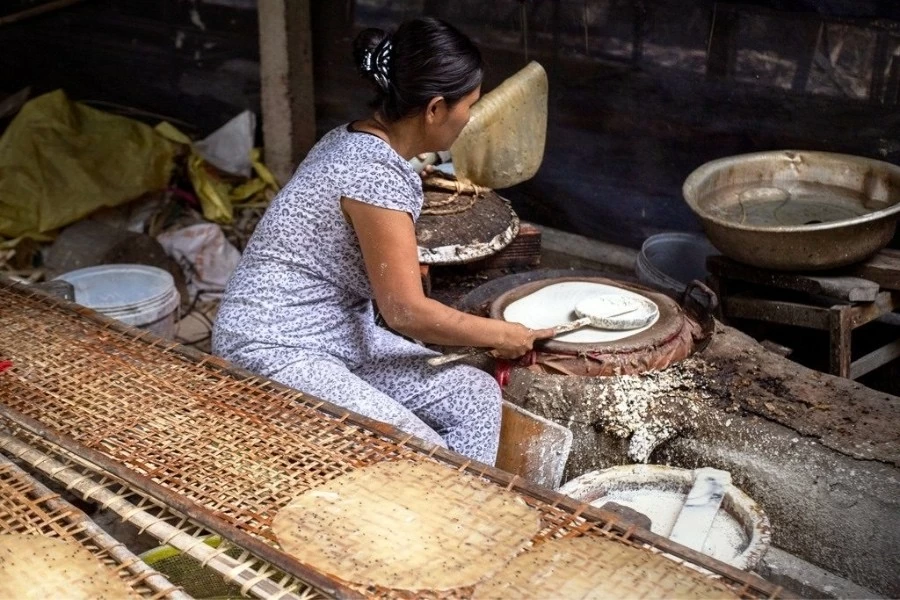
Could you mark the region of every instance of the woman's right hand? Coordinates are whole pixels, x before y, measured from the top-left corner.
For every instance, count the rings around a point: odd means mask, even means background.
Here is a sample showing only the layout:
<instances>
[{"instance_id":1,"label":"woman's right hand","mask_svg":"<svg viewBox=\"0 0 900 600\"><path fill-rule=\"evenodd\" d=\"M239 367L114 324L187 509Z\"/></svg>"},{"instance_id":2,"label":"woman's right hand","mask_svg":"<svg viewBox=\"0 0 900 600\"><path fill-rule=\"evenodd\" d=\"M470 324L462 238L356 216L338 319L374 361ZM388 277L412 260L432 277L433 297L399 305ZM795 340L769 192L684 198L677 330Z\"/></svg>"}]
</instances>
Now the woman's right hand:
<instances>
[{"instance_id":1,"label":"woman's right hand","mask_svg":"<svg viewBox=\"0 0 900 600\"><path fill-rule=\"evenodd\" d=\"M534 330L517 323L507 323L503 333L502 339L496 346L492 354L499 358L512 359L520 357L532 349L535 341L541 339L545 339L553 337L555 332L553 328L540 329Z\"/></svg>"}]
</instances>

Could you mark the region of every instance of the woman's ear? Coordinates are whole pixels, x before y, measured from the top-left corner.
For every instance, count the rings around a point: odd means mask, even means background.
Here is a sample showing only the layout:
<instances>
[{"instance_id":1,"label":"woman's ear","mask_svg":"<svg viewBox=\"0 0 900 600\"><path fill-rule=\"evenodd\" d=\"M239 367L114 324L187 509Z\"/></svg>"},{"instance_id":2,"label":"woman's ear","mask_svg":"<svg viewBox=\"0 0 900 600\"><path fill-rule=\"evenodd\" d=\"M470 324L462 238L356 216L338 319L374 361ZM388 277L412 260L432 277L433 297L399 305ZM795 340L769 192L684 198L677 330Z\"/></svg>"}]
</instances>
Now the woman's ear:
<instances>
[{"instance_id":1,"label":"woman's ear","mask_svg":"<svg viewBox=\"0 0 900 600\"><path fill-rule=\"evenodd\" d=\"M425 115L427 124L441 123L445 116L447 106L444 97L441 96L432 98L426 107Z\"/></svg>"}]
</instances>

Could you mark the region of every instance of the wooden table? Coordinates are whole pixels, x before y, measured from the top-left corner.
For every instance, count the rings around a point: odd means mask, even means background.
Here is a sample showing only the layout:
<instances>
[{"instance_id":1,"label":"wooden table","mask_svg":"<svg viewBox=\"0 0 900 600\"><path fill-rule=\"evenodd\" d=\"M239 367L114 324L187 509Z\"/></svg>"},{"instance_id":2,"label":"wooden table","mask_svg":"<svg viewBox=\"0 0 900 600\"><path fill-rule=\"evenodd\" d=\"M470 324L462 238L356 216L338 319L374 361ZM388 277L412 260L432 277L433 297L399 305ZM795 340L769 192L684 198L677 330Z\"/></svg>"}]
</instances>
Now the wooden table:
<instances>
[{"instance_id":1,"label":"wooden table","mask_svg":"<svg viewBox=\"0 0 900 600\"><path fill-rule=\"evenodd\" d=\"M900 356L900 337L855 360L851 359L852 332L863 325L890 316L900 308L900 250L884 250L864 263L836 271L809 273L778 272L744 265L721 256L710 256L707 262L711 285L720 299L720 317L724 321L731 319L749 319L827 331L829 335L829 373L854 380Z\"/></svg>"}]
</instances>

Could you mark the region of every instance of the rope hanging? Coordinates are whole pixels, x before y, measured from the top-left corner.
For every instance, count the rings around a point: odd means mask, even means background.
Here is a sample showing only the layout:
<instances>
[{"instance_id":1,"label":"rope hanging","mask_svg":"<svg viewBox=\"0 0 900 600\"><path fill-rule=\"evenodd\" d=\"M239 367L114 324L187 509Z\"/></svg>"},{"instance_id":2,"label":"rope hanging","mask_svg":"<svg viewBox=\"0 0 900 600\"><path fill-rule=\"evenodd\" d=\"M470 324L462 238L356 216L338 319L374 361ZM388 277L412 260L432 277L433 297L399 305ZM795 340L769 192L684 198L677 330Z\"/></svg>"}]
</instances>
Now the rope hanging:
<instances>
[{"instance_id":1,"label":"rope hanging","mask_svg":"<svg viewBox=\"0 0 900 600\"><path fill-rule=\"evenodd\" d=\"M437 191L446 192L452 192L450 196L445 198L430 200L426 197L421 214L426 215L441 215L460 214L472 208L477 200L490 190L473 183L447 179L439 176L432 176L424 180L423 184L424 188L432 188Z\"/></svg>"}]
</instances>

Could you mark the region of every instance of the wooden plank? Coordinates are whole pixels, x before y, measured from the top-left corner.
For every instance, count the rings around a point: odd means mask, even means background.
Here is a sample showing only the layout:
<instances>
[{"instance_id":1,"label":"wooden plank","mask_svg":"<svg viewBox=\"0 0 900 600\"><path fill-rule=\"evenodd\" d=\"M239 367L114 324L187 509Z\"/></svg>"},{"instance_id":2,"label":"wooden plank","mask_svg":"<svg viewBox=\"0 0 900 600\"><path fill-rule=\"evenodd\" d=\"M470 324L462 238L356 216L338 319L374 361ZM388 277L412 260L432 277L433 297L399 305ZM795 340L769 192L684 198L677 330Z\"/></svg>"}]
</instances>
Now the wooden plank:
<instances>
[{"instance_id":1,"label":"wooden plank","mask_svg":"<svg viewBox=\"0 0 900 600\"><path fill-rule=\"evenodd\" d=\"M266 163L281 184L286 183L299 163L315 142L316 132L313 75L311 22L309 0L272 0L259 3L258 12L259 25L262 122Z\"/></svg>"},{"instance_id":2,"label":"wooden plank","mask_svg":"<svg viewBox=\"0 0 900 600\"><path fill-rule=\"evenodd\" d=\"M864 278L842 275L805 274L765 270L745 265L721 256L712 256L707 259L707 266L710 271L723 278L739 280L755 284L819 295L848 302L871 302L875 300L880 288L879 284Z\"/></svg>"},{"instance_id":3,"label":"wooden plank","mask_svg":"<svg viewBox=\"0 0 900 600\"><path fill-rule=\"evenodd\" d=\"M900 307L900 293L884 291L880 293L874 302L866 304L854 306L851 312L851 325L854 329L891 313Z\"/></svg>"},{"instance_id":4,"label":"wooden plank","mask_svg":"<svg viewBox=\"0 0 900 600\"><path fill-rule=\"evenodd\" d=\"M565 427L535 414L504 400L503 405L500 439L500 445L496 462L498 468L550 489L556 489L560 485L573 440L573 433Z\"/></svg>"},{"instance_id":5,"label":"wooden plank","mask_svg":"<svg viewBox=\"0 0 900 600\"><path fill-rule=\"evenodd\" d=\"M542 250L549 251L624 270L630 273L634 272L639 251L631 248L604 242L591 238L566 232L556 229L541 225L535 225L541 232Z\"/></svg>"},{"instance_id":6,"label":"wooden plank","mask_svg":"<svg viewBox=\"0 0 900 600\"><path fill-rule=\"evenodd\" d=\"M851 302L873 302L879 293L880 287L877 283L865 279L854 277L831 277L803 276L813 285L817 285L820 289L817 293L832 298L844 300Z\"/></svg>"},{"instance_id":7,"label":"wooden plank","mask_svg":"<svg viewBox=\"0 0 900 600\"><path fill-rule=\"evenodd\" d=\"M900 249L884 249L865 262L851 268L847 271L848 275L867 279L878 284L881 288L900 291Z\"/></svg>"},{"instance_id":8,"label":"wooden plank","mask_svg":"<svg viewBox=\"0 0 900 600\"><path fill-rule=\"evenodd\" d=\"M722 299L723 313L727 318L739 318L750 319L822 330L829 329L829 317L831 310L827 308L816 307L790 302L757 299L748 297L736 296Z\"/></svg>"},{"instance_id":9,"label":"wooden plank","mask_svg":"<svg viewBox=\"0 0 900 600\"><path fill-rule=\"evenodd\" d=\"M879 348L851 363L850 368L850 379L856 379L900 357L900 338Z\"/></svg>"}]
</instances>

